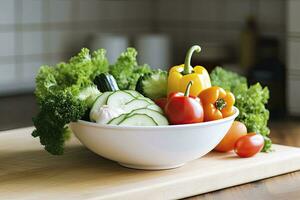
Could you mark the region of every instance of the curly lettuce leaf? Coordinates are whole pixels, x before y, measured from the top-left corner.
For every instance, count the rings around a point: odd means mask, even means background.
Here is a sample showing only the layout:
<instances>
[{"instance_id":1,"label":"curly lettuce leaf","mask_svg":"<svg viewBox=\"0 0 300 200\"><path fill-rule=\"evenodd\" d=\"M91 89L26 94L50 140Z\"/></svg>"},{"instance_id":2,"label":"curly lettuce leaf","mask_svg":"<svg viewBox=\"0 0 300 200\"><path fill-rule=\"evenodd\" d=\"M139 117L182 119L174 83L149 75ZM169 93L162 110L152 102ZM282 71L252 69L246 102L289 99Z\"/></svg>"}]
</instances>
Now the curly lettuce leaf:
<instances>
[{"instance_id":1,"label":"curly lettuce leaf","mask_svg":"<svg viewBox=\"0 0 300 200\"><path fill-rule=\"evenodd\" d=\"M151 72L151 68L147 65L145 64L141 66L138 65L136 57L137 57L137 51L133 48L127 48L127 50L121 54L116 63L110 67L110 72L114 77L116 80L118 85L121 90L129 89L134 90L136 86L137 80L138 82L139 77L147 73Z\"/></svg>"},{"instance_id":2,"label":"curly lettuce leaf","mask_svg":"<svg viewBox=\"0 0 300 200\"><path fill-rule=\"evenodd\" d=\"M71 58L68 63L62 62L52 67L50 66L42 66L40 69L36 78L36 88L35 92L40 111L37 116L33 118L35 129L32 134L35 137L39 137L41 144L44 145L46 150L52 154L57 155L63 154L64 148L64 143L70 132L68 128L68 123L80 119L88 108L87 102L84 97L89 98L88 92L91 92L93 96L96 92L92 89L85 89L92 86L94 77L103 72L107 72L109 65L105 55L105 50L101 49L94 52L91 57L88 49L83 48L79 54ZM82 95L81 91L84 91L84 95Z\"/></svg>"}]
</instances>

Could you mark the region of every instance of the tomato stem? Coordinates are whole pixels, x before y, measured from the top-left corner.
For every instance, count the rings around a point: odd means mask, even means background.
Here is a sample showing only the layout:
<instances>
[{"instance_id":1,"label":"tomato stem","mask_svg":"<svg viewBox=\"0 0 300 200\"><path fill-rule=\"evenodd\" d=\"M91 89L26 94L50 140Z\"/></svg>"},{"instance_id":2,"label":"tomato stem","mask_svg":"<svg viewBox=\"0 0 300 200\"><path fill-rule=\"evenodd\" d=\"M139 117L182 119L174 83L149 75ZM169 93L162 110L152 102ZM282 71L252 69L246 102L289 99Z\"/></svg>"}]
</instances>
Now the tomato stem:
<instances>
[{"instance_id":1,"label":"tomato stem","mask_svg":"<svg viewBox=\"0 0 300 200\"><path fill-rule=\"evenodd\" d=\"M226 107L227 104L224 99L220 98L218 99L217 100L215 103L216 108L221 111L222 109Z\"/></svg>"},{"instance_id":2,"label":"tomato stem","mask_svg":"<svg viewBox=\"0 0 300 200\"><path fill-rule=\"evenodd\" d=\"M186 75L192 73L191 70L191 61L192 55L194 52L195 50L198 54L201 50L201 47L198 45L193 45L188 51L185 58L184 69L182 73L184 75Z\"/></svg>"},{"instance_id":3,"label":"tomato stem","mask_svg":"<svg viewBox=\"0 0 300 200\"><path fill-rule=\"evenodd\" d=\"M193 83L193 81L189 81L189 83L187 85L184 95L185 96L189 97L190 89Z\"/></svg>"}]
</instances>

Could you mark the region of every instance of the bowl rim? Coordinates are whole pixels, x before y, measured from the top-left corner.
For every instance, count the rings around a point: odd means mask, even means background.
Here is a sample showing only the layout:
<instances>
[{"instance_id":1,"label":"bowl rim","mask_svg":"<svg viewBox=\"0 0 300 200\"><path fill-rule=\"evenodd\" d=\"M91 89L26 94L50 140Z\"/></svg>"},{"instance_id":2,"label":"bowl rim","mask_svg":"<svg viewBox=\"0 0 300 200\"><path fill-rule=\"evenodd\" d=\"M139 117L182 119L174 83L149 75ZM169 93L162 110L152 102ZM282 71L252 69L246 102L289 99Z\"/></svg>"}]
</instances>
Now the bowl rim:
<instances>
[{"instance_id":1,"label":"bowl rim","mask_svg":"<svg viewBox=\"0 0 300 200\"><path fill-rule=\"evenodd\" d=\"M234 107L234 114L228 117L222 119L206 122L197 123L189 124L172 125L152 126L122 126L116 125L98 124L96 123L83 120L79 120L76 122L71 122L70 124L79 124L85 126L89 126L101 128L106 129L111 129L122 130L127 129L125 130L136 129L140 129L145 130L145 129L149 130L166 129L179 128L198 127L203 127L212 126L216 124L221 124L231 120L233 120L239 115L239 111L238 108Z\"/></svg>"}]
</instances>

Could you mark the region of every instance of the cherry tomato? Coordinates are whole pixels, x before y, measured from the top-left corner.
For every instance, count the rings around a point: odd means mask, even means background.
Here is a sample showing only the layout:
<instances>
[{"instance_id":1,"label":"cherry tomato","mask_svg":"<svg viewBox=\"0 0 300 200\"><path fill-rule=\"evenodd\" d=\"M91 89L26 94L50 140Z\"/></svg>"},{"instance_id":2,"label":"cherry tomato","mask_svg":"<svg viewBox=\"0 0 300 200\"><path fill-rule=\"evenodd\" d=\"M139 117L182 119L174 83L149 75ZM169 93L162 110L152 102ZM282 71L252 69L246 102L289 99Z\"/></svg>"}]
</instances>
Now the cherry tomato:
<instances>
[{"instance_id":1,"label":"cherry tomato","mask_svg":"<svg viewBox=\"0 0 300 200\"><path fill-rule=\"evenodd\" d=\"M243 136L236 141L234 150L237 155L244 158L253 156L262 150L262 149L264 145L264 139L262 135L254 133L248 133L247 135Z\"/></svg>"},{"instance_id":2,"label":"cherry tomato","mask_svg":"<svg viewBox=\"0 0 300 200\"><path fill-rule=\"evenodd\" d=\"M167 98L159 98L153 101L160 107L160 108L164 110L165 106L167 103Z\"/></svg>"},{"instance_id":3,"label":"cherry tomato","mask_svg":"<svg viewBox=\"0 0 300 200\"><path fill-rule=\"evenodd\" d=\"M237 121L234 121L231 127L225 136L222 140L215 148L215 150L221 152L225 152L233 150L236 142L239 138L247 134L247 129L245 125L241 122Z\"/></svg>"}]
</instances>

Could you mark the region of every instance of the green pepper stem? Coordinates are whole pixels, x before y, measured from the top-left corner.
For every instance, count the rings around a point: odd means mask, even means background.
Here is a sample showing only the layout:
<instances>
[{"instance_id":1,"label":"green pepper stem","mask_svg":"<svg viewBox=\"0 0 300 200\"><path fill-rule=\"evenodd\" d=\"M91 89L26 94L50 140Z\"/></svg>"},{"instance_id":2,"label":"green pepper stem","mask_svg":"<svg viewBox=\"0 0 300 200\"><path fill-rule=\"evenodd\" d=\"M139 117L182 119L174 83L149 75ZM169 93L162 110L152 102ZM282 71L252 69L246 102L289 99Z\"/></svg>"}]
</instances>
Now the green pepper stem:
<instances>
[{"instance_id":1,"label":"green pepper stem","mask_svg":"<svg viewBox=\"0 0 300 200\"><path fill-rule=\"evenodd\" d=\"M184 95L185 96L189 97L190 89L193 83L193 81L189 81L189 83L187 85Z\"/></svg>"},{"instance_id":2,"label":"green pepper stem","mask_svg":"<svg viewBox=\"0 0 300 200\"><path fill-rule=\"evenodd\" d=\"M217 101L215 103L216 108L221 111L222 109L226 107L227 104L225 100L221 98L219 99L217 99Z\"/></svg>"},{"instance_id":3,"label":"green pepper stem","mask_svg":"<svg viewBox=\"0 0 300 200\"><path fill-rule=\"evenodd\" d=\"M184 75L192 73L191 72L191 68L190 70L191 63L191 59L194 52L195 50L198 54L201 50L201 47L198 45L193 45L188 51L185 58L184 68L183 73Z\"/></svg>"}]
</instances>

